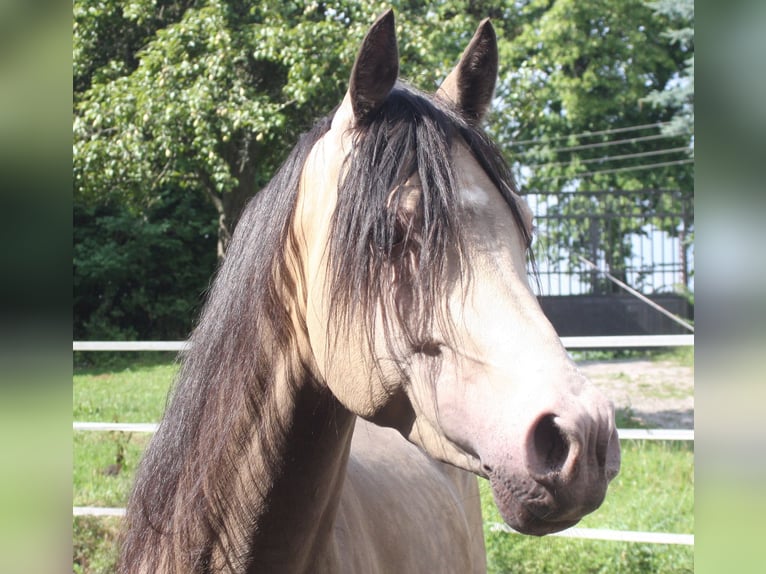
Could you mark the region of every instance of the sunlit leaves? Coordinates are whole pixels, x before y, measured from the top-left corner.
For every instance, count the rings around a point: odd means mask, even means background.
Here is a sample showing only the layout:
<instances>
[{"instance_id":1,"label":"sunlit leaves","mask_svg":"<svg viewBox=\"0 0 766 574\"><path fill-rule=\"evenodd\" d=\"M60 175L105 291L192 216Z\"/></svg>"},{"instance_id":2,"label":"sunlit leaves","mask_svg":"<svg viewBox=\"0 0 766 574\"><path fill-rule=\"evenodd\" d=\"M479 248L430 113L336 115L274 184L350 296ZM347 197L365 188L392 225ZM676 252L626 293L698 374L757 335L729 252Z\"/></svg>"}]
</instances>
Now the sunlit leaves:
<instances>
[{"instance_id":1,"label":"sunlit leaves","mask_svg":"<svg viewBox=\"0 0 766 574\"><path fill-rule=\"evenodd\" d=\"M215 0L183 3L148 0L79 0L75 2L75 56L76 100L74 131L75 193L81 197L116 196L137 205L147 203L160 187L194 188L220 195L236 191L252 194L267 181L299 133L335 106L342 97L359 41L371 22L388 5L351 2L243 2ZM458 40L469 38L475 24L455 9L450 19L440 22L438 14L425 3L403 3L397 9L403 75L432 90L456 60L462 47ZM442 11L454 3L439 5ZM253 181L243 181L244 173Z\"/></svg>"}]
</instances>

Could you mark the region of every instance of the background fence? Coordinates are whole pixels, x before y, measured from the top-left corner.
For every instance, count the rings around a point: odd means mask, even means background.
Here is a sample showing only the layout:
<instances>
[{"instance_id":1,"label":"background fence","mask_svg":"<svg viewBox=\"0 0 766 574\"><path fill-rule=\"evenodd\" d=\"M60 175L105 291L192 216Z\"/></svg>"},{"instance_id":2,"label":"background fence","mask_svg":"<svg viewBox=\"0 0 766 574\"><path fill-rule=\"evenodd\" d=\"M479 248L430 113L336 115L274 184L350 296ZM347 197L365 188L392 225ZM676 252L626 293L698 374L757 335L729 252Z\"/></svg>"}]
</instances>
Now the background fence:
<instances>
[{"instance_id":1,"label":"background fence","mask_svg":"<svg viewBox=\"0 0 766 574\"><path fill-rule=\"evenodd\" d=\"M562 341L567 349L587 349L646 348L694 346L694 335L656 335L651 336L571 337L562 337ZM671 533L579 528L574 527L552 535L561 537L656 544L694 545L694 535L685 533ZM189 348L187 341L74 341L72 351L106 351L121 352L144 351L183 351ZM694 431L677 429L618 429L619 440L653 440L694 441ZM152 433L157 429L157 423L121 423L73 421L73 432L106 432L110 431ZM73 507L73 516L122 516L125 512L124 508L87 507ZM490 528L494 531L516 532L505 524L489 523Z\"/></svg>"},{"instance_id":2,"label":"background fence","mask_svg":"<svg viewBox=\"0 0 766 574\"><path fill-rule=\"evenodd\" d=\"M533 249L537 263L543 295L550 296L584 295L605 295L619 292L612 283L578 259L579 255L597 264L644 294L675 293L693 291L693 198L677 190L640 190L578 191L574 193L558 191L531 191L524 195L535 215L536 237Z\"/></svg>"},{"instance_id":3,"label":"background fence","mask_svg":"<svg viewBox=\"0 0 766 574\"><path fill-rule=\"evenodd\" d=\"M687 332L685 328L629 294L606 273L645 296L674 315L684 319L693 319L692 293L694 284L693 219L692 196L679 190L645 189L641 190L579 191L575 193L559 191L529 191L524 195L535 215L536 237L533 245L541 307L559 334L575 336L625 334L678 334Z\"/></svg>"}]
</instances>

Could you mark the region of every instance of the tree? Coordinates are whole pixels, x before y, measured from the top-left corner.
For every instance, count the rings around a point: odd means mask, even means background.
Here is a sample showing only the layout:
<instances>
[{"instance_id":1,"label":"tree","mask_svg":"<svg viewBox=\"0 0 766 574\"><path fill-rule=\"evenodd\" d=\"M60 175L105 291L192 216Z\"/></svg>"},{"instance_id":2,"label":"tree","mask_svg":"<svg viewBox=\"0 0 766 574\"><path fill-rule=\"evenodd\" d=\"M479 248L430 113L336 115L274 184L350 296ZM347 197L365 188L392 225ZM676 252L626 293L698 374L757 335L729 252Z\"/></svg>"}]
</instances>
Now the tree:
<instances>
[{"instance_id":1,"label":"tree","mask_svg":"<svg viewBox=\"0 0 766 574\"><path fill-rule=\"evenodd\" d=\"M75 335L80 338L159 338L184 336L191 325L202 292L215 266L215 255L222 256L244 203L267 182L302 133L341 100L361 38L374 18L388 7L388 3L192 0L75 0L73 38L75 251L74 263ZM395 2L403 74L423 89L433 90L455 62L486 7L464 2ZM208 256L211 217L217 219L214 246Z\"/></svg>"},{"instance_id":2,"label":"tree","mask_svg":"<svg viewBox=\"0 0 766 574\"><path fill-rule=\"evenodd\" d=\"M671 88L689 53L664 38L669 24L667 17L646 5L643 0L593 0L585 3L575 0L530 0L521 7L520 25L511 31L500 60L508 63L500 82L497 138L510 150L509 156L526 190L592 191L660 189L681 190L681 202L691 196L693 188L693 166L687 152L691 135L687 133L661 134L658 129L672 121L677 108L645 105L648 95ZM631 210L644 205L647 211L658 209L657 201L677 201L672 197L650 193L638 196L639 206L633 205L634 199L614 194L587 197L574 193L562 195L552 214L578 216L580 223L567 229L553 230L549 243L566 246L573 261L578 253L589 257L596 243L606 264L614 274L624 276L624 263L631 251L630 234L643 233L641 224L615 218L595 229L596 218L582 217L594 212ZM670 234L679 234L678 221L656 220Z\"/></svg>"},{"instance_id":3,"label":"tree","mask_svg":"<svg viewBox=\"0 0 766 574\"><path fill-rule=\"evenodd\" d=\"M657 107L645 99L654 91L667 89L690 54L662 36L673 20L636 0L550 1L535 0L512 3L488 0L404 1L364 3L349 0L324 2L217 0L75 0L73 49L74 119L74 195L81 234L76 234L76 245L90 233L115 233L115 223L135 228L135 247L148 251L163 243L166 234L186 228L195 234L208 227L210 217L200 209L180 209L186 199L208 204L217 222L217 256L222 257L242 207L270 178L299 136L341 100L360 40L374 18L392 4L396 12L402 73L415 85L432 92L454 64L480 19L491 16L498 32L502 65L495 116L488 124L514 164L526 166L522 179L527 188L593 189L668 186L691 191L691 166L607 173L600 163L605 147L572 151L571 145L607 141L614 135L592 139L564 135L668 121L678 112L675 105ZM106 272L128 281L108 260L107 252L97 249L104 274L97 271L85 252L75 262L76 281L107 281ZM618 227L601 235L600 244L614 246L607 257L616 264L624 254L626 229ZM573 246L591 244L587 228L552 237ZM181 261L170 257L168 273L187 278L195 298L199 283L183 274ZM78 306L80 324L87 324L95 306ZM687 134L665 140L662 147L685 145ZM565 209L580 211L593 208L573 198ZM622 160L620 167L638 167L644 159ZM100 301L127 300L125 295L110 300L101 282ZM120 323L104 306L104 324ZM635 149L639 154L658 150L646 142ZM674 161L677 155L657 155L655 161ZM158 213L169 219L160 227ZM516 145L519 140L534 140L532 144ZM145 302L158 294L146 292Z\"/></svg>"},{"instance_id":4,"label":"tree","mask_svg":"<svg viewBox=\"0 0 766 574\"><path fill-rule=\"evenodd\" d=\"M688 55L683 64L683 68L664 90L657 90L650 93L645 100L659 108L668 108L673 111L673 119L662 128L664 133L673 135L680 134L690 138L690 146L693 146L694 122L694 4L693 0L658 0L647 4L654 12L663 16L672 22L672 28L663 33L671 44L675 44L684 53Z\"/></svg>"},{"instance_id":5,"label":"tree","mask_svg":"<svg viewBox=\"0 0 766 574\"><path fill-rule=\"evenodd\" d=\"M121 55L91 73L87 89L77 100L74 125L75 193L81 198L116 197L141 209L149 206L160 190L171 188L184 193L203 192L215 208L219 222L218 255L222 256L244 203L267 181L279 159L272 150L283 148L285 138L294 139L295 122L287 123L287 116L314 116L316 106L326 107L327 92L340 92L340 86L328 86L322 81L339 62L326 57L321 61L306 54L309 42L322 56L337 54L340 30L318 17L315 26L288 25L288 21L300 7L280 2L190 2L176 10L176 17L156 27L165 6L154 7L150 2L113 2L112 16L149 31L137 52L122 54L131 45L117 46L111 51ZM92 70L82 62L78 70Z\"/></svg>"},{"instance_id":6,"label":"tree","mask_svg":"<svg viewBox=\"0 0 766 574\"><path fill-rule=\"evenodd\" d=\"M74 315L73 334L76 339L128 340L135 339L183 339L188 334L196 317L215 266L216 223L203 197L197 194L182 194L165 191L160 192L150 208L140 214L114 201L91 204L75 201L74 206L74 242L73 255L74 277Z\"/></svg>"},{"instance_id":7,"label":"tree","mask_svg":"<svg viewBox=\"0 0 766 574\"><path fill-rule=\"evenodd\" d=\"M152 203L159 190L175 189L184 193L202 192L215 208L219 223L218 256L223 255L244 203L267 182L300 133L341 100L361 36L377 14L384 10L384 3L333 2L223 1L155 2L151 0L75 0L75 90L74 153L75 196L87 201L109 196L143 210ZM454 3L444 3L432 11L425 2L401 2L399 23L403 69L422 86L432 88L459 56L459 37L469 36L476 24L463 11L447 9ZM446 9L450 20L442 26L440 20Z\"/></svg>"},{"instance_id":8,"label":"tree","mask_svg":"<svg viewBox=\"0 0 766 574\"><path fill-rule=\"evenodd\" d=\"M694 0L658 0L648 4L655 12L668 18L672 23L672 27L663 34L671 44L675 44L687 57L684 61L683 68L675 78L671 80L665 90L658 90L651 93L646 97L646 101L658 108L672 110L672 120L662 127L662 132L667 135L679 135L687 139L690 157L693 153L694 138ZM684 273L683 287L688 287L689 268L688 253L694 237L693 222L693 202L689 201L678 233L680 240L680 257Z\"/></svg>"}]
</instances>

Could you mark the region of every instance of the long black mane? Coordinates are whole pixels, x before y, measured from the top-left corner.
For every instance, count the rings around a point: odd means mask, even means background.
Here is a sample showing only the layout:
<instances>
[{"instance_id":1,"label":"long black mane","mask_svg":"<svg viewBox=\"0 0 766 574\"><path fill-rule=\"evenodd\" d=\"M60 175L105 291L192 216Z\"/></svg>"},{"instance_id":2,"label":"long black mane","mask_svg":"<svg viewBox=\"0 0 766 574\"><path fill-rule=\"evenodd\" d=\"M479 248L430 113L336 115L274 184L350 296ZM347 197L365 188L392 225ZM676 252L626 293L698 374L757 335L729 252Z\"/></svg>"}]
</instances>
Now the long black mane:
<instances>
[{"instance_id":1,"label":"long black mane","mask_svg":"<svg viewBox=\"0 0 766 574\"><path fill-rule=\"evenodd\" d=\"M190 338L190 349L182 359L182 365L168 400L165 415L140 464L127 509L120 572L134 572L146 557L150 559L147 571L161 571L163 564L188 563L191 571L206 572L213 547L226 539L224 514L232 511L234 502L224 500L215 485L224 485L234 474L253 429L265 439L282 430L257 428L279 419L270 415L276 357L285 355L293 339L293 326L284 302L285 292L295 288L279 280L287 276L285 250L303 165L314 144L330 129L331 116L318 122L309 133L304 134L269 184L248 203L242 214L197 326ZM187 544L186 556L164 556L146 551L147 545L157 545L161 536L173 536ZM265 466L273 468L279 465L278 454L271 447L273 441L263 440ZM291 376L296 379L304 374L296 371Z\"/></svg>"},{"instance_id":2,"label":"long black mane","mask_svg":"<svg viewBox=\"0 0 766 574\"><path fill-rule=\"evenodd\" d=\"M245 455L254 436L260 443L265 468L280 468L279 437L285 432L278 424L273 397L276 373L294 384L312 375L294 351L295 326L289 311L290 298L298 295L287 254L301 175L310 150L330 128L332 114L303 136L273 179L245 208L186 353L162 422L141 463L129 503L122 549L121 572L135 571L140 563L157 572L165 564L188 563L190 571L208 571L214 547L232 548L232 521L241 525L253 524L246 502L226 499L236 472L250 472L254 489L258 489L256 472ZM528 234L513 196L515 185L501 153L478 127L467 123L445 105L409 87L398 85L369 123L353 128L353 144L339 188L328 249L334 324L342 329L359 316L364 317L368 340L372 340L376 304L385 304L388 329L402 328L410 340L423 343L434 322L444 323L441 295L448 251L463 259L463 226L457 215L458 191L451 153L455 143L463 142L511 207L519 229ZM403 185L416 173L422 190L415 210L406 209ZM396 286L394 276L410 290L408 308L391 308L389 295ZM146 548L167 546L170 557ZM162 536L170 536L179 543L160 545Z\"/></svg>"}]
</instances>

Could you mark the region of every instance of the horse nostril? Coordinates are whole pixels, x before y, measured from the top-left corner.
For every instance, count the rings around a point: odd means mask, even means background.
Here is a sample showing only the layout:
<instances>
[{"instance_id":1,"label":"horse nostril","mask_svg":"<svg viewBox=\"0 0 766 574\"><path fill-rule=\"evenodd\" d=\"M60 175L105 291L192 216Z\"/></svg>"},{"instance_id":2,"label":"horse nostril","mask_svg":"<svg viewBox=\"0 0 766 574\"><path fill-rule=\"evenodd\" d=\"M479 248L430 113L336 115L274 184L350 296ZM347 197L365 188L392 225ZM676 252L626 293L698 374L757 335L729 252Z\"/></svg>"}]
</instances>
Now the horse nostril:
<instances>
[{"instance_id":1,"label":"horse nostril","mask_svg":"<svg viewBox=\"0 0 766 574\"><path fill-rule=\"evenodd\" d=\"M608 481L614 479L619 472L620 467L621 455L620 450L619 437L616 429L612 429L604 449L603 457L604 461L603 467L605 468L606 477Z\"/></svg>"},{"instance_id":2,"label":"horse nostril","mask_svg":"<svg viewBox=\"0 0 766 574\"><path fill-rule=\"evenodd\" d=\"M537 423L532 434L532 445L533 450L530 457L531 469L535 475L544 477L560 471L568 458L570 447L569 442L555 422L555 416L551 414L542 417Z\"/></svg>"},{"instance_id":3,"label":"horse nostril","mask_svg":"<svg viewBox=\"0 0 766 574\"><path fill-rule=\"evenodd\" d=\"M597 463L600 468L604 468L606 466L607 452L611 437L610 429L607 428L598 433L596 445L596 457Z\"/></svg>"}]
</instances>

